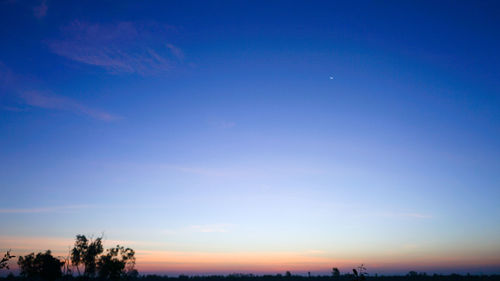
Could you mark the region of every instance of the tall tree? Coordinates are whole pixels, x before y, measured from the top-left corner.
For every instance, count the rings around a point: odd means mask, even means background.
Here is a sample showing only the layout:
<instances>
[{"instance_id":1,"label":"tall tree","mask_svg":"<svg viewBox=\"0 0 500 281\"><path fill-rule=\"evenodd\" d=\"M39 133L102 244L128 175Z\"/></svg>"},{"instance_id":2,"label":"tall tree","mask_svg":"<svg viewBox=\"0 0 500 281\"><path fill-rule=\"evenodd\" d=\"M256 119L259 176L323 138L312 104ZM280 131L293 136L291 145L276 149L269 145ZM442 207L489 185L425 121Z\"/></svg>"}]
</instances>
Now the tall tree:
<instances>
[{"instance_id":1,"label":"tall tree","mask_svg":"<svg viewBox=\"0 0 500 281\"><path fill-rule=\"evenodd\" d=\"M95 276L96 271L97 267L97 261L98 257L103 251L102 236L95 239L87 239L85 235L77 235L73 249L71 251L71 262L76 268L80 275L80 266L84 266L84 275L90 277Z\"/></svg>"}]
</instances>

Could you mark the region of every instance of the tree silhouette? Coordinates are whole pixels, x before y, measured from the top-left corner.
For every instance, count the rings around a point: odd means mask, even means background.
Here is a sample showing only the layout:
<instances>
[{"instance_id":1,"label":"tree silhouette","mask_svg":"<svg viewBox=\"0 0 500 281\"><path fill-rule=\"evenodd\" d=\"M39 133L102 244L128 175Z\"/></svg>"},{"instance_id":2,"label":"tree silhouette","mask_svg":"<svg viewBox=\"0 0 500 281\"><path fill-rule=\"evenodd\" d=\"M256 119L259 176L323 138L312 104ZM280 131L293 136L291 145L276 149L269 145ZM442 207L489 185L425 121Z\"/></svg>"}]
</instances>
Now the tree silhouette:
<instances>
[{"instance_id":1,"label":"tree silhouette","mask_svg":"<svg viewBox=\"0 0 500 281\"><path fill-rule=\"evenodd\" d=\"M71 248L68 248L68 253L66 256L62 257L62 260L64 264L63 267L63 274L66 275L72 275L72 269L70 268L71 264L71 255L72 251Z\"/></svg>"},{"instance_id":2,"label":"tree silhouette","mask_svg":"<svg viewBox=\"0 0 500 281\"><path fill-rule=\"evenodd\" d=\"M52 256L51 252L52 251L48 250L44 253L40 253L36 254L32 253L28 255L19 257L18 264L21 271L21 275L31 279L40 278L44 280L49 281L55 280L61 277L62 275L61 267L63 266L63 262Z\"/></svg>"},{"instance_id":3,"label":"tree silhouette","mask_svg":"<svg viewBox=\"0 0 500 281\"><path fill-rule=\"evenodd\" d=\"M71 251L71 261L74 266L76 266L79 275L81 275L79 267L82 265L84 266L84 275L88 277L95 276L97 265L96 266L98 256L103 252L102 236L95 239L87 239L85 235L77 235L73 249Z\"/></svg>"},{"instance_id":4,"label":"tree silhouette","mask_svg":"<svg viewBox=\"0 0 500 281\"><path fill-rule=\"evenodd\" d=\"M8 263L9 260L16 257L10 254L10 250L8 250L4 255L4 256L0 261L0 269L10 269Z\"/></svg>"},{"instance_id":5,"label":"tree silhouette","mask_svg":"<svg viewBox=\"0 0 500 281\"><path fill-rule=\"evenodd\" d=\"M366 275L368 275L366 267L365 268L364 264L362 264L356 268L359 270L353 269L353 273L355 278L355 280L362 281L366 279Z\"/></svg>"},{"instance_id":6,"label":"tree silhouette","mask_svg":"<svg viewBox=\"0 0 500 281\"><path fill-rule=\"evenodd\" d=\"M101 255L97 263L97 268L99 273L99 277L106 279L117 280L124 276L128 274L133 275L137 275L137 271L134 269L135 263L135 252L130 248L125 248L122 246L117 245L115 248L108 249L106 255Z\"/></svg>"},{"instance_id":7,"label":"tree silhouette","mask_svg":"<svg viewBox=\"0 0 500 281\"><path fill-rule=\"evenodd\" d=\"M366 266L365 268L364 264L360 264L362 265L358 266L359 275L362 276L366 276L368 274L367 271Z\"/></svg>"},{"instance_id":8,"label":"tree silhouette","mask_svg":"<svg viewBox=\"0 0 500 281\"><path fill-rule=\"evenodd\" d=\"M340 272L338 268L334 267L333 269L332 267L332 276L335 278L339 278L340 276Z\"/></svg>"}]
</instances>

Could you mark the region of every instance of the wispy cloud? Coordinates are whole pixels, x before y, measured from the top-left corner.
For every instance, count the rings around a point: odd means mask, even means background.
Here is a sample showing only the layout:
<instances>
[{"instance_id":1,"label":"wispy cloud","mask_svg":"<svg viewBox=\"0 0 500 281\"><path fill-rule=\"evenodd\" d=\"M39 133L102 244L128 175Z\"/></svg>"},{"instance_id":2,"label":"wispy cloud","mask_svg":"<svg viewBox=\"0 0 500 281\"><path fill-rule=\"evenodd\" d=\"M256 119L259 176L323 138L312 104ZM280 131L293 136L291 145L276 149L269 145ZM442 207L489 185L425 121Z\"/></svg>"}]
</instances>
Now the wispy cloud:
<instances>
[{"instance_id":1,"label":"wispy cloud","mask_svg":"<svg viewBox=\"0 0 500 281\"><path fill-rule=\"evenodd\" d=\"M36 18L40 19L46 16L48 8L47 4L47 0L42 0L38 6L33 7L33 14Z\"/></svg>"},{"instance_id":2,"label":"wispy cloud","mask_svg":"<svg viewBox=\"0 0 500 281\"><path fill-rule=\"evenodd\" d=\"M35 107L56 110L61 110L83 115L99 120L106 121L113 121L121 118L116 115L100 110L89 107L76 100L63 96L55 94L50 91L33 90L32 81L21 75L14 74L7 66L0 61L0 95L11 96L10 104L5 104L6 98L0 105L1 110L16 112L28 111L30 107Z\"/></svg>"},{"instance_id":3,"label":"wispy cloud","mask_svg":"<svg viewBox=\"0 0 500 281\"><path fill-rule=\"evenodd\" d=\"M225 233L230 232L230 230L236 225L227 223L217 223L213 224L193 225L184 226L179 228L171 229L163 229L160 233L167 235L183 235L187 233Z\"/></svg>"},{"instance_id":4,"label":"wispy cloud","mask_svg":"<svg viewBox=\"0 0 500 281\"><path fill-rule=\"evenodd\" d=\"M253 163L243 162L234 162L229 165L222 165L211 163L178 163L128 162L108 163L104 165L116 168L123 169L131 173L135 173L139 171L153 175L164 175L167 173L180 173L203 177L233 179L251 179L264 178L289 175L303 175L305 176L325 174L325 171L318 167L296 163L288 162L286 163L281 161L271 162L258 161ZM261 186L263 190L267 187Z\"/></svg>"},{"instance_id":5,"label":"wispy cloud","mask_svg":"<svg viewBox=\"0 0 500 281\"><path fill-rule=\"evenodd\" d=\"M306 250L306 254L315 255L324 255L326 252L327 254L327 252L323 250L312 249L307 251Z\"/></svg>"},{"instance_id":6,"label":"wispy cloud","mask_svg":"<svg viewBox=\"0 0 500 281\"><path fill-rule=\"evenodd\" d=\"M206 225L194 225L190 226L191 231L206 233L224 233L229 231L229 228L233 225L229 224L210 224Z\"/></svg>"},{"instance_id":7,"label":"wispy cloud","mask_svg":"<svg viewBox=\"0 0 500 281\"><path fill-rule=\"evenodd\" d=\"M48 207L30 208L6 208L0 209L0 214L18 214L33 213L37 213L54 212L67 210L88 208L91 206L89 205L69 205L67 206L52 206Z\"/></svg>"},{"instance_id":8,"label":"wispy cloud","mask_svg":"<svg viewBox=\"0 0 500 281\"><path fill-rule=\"evenodd\" d=\"M192 174L211 177L225 177L237 174L233 171L215 168L210 168L194 166L173 165L167 164L163 165L163 164L156 167L161 168L162 168L174 170L179 172Z\"/></svg>"},{"instance_id":9,"label":"wispy cloud","mask_svg":"<svg viewBox=\"0 0 500 281\"><path fill-rule=\"evenodd\" d=\"M432 216L431 215L415 212L387 212L383 213L375 214L376 215L384 217L388 217L397 218L397 217L402 218L406 218L425 219L432 218Z\"/></svg>"},{"instance_id":10,"label":"wispy cloud","mask_svg":"<svg viewBox=\"0 0 500 281\"><path fill-rule=\"evenodd\" d=\"M4 110L14 112L23 112L27 110L28 109L24 108L13 106L2 106L1 108Z\"/></svg>"},{"instance_id":11,"label":"wispy cloud","mask_svg":"<svg viewBox=\"0 0 500 281\"><path fill-rule=\"evenodd\" d=\"M106 121L112 121L117 119L119 117L106 112L90 108L72 99L65 97L56 95L49 92L35 91L26 91L19 94L21 98L27 105L40 108L61 110L73 112L74 113L86 115L95 119Z\"/></svg>"},{"instance_id":12,"label":"wispy cloud","mask_svg":"<svg viewBox=\"0 0 500 281\"><path fill-rule=\"evenodd\" d=\"M207 125L213 128L220 129L229 129L233 128L237 126L237 123L233 120L229 119L219 116L209 116L205 121Z\"/></svg>"},{"instance_id":13,"label":"wispy cloud","mask_svg":"<svg viewBox=\"0 0 500 281\"><path fill-rule=\"evenodd\" d=\"M404 217L418 218L423 219L428 218L432 218L432 216L430 215L419 213L401 213L397 215Z\"/></svg>"},{"instance_id":14,"label":"wispy cloud","mask_svg":"<svg viewBox=\"0 0 500 281\"><path fill-rule=\"evenodd\" d=\"M0 250L6 249L3 246L8 246L8 249L12 249L17 254L26 254L30 252L49 249L53 252L54 256L66 256L70 247L74 244L74 236L70 237L58 236L54 237L48 236L26 236L22 235L10 236L6 236L0 235ZM165 246L165 243L158 243L147 241L117 240L109 240L104 237L104 246L114 246L118 244L137 249L139 247ZM91 234L81 233L89 237L94 236Z\"/></svg>"},{"instance_id":15,"label":"wispy cloud","mask_svg":"<svg viewBox=\"0 0 500 281\"><path fill-rule=\"evenodd\" d=\"M236 122L223 120L218 120L216 121L211 121L210 120L209 125L215 128L222 129L228 129L232 128L236 126Z\"/></svg>"},{"instance_id":16,"label":"wispy cloud","mask_svg":"<svg viewBox=\"0 0 500 281\"><path fill-rule=\"evenodd\" d=\"M99 24L76 21L62 28L60 39L48 40L48 45L51 51L59 55L78 62L101 67L112 73L136 73L145 75L165 73L174 67L176 59L182 59L184 55L181 49L166 41L172 27L155 24L144 24L132 22L122 22L111 24Z\"/></svg>"},{"instance_id":17,"label":"wispy cloud","mask_svg":"<svg viewBox=\"0 0 500 281\"><path fill-rule=\"evenodd\" d=\"M12 72L5 64L0 61L0 85L1 87L5 87L9 84L14 80L14 76Z\"/></svg>"},{"instance_id":18,"label":"wispy cloud","mask_svg":"<svg viewBox=\"0 0 500 281\"><path fill-rule=\"evenodd\" d=\"M182 60L184 58L184 54L182 50L179 48L170 43L168 43L166 44L167 48L169 48L173 55L177 57L178 59Z\"/></svg>"}]
</instances>

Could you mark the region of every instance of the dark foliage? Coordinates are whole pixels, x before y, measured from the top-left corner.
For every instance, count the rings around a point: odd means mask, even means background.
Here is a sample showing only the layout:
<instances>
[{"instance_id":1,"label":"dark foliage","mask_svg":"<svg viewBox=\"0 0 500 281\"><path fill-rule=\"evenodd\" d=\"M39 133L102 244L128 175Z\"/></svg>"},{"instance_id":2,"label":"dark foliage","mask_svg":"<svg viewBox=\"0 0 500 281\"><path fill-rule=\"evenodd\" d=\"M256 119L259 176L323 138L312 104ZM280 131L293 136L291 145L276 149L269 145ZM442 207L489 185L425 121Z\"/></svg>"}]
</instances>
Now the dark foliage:
<instances>
[{"instance_id":1,"label":"dark foliage","mask_svg":"<svg viewBox=\"0 0 500 281\"><path fill-rule=\"evenodd\" d=\"M137 271L134 270L135 262L135 252L130 248L125 248L122 246L117 245L115 248L108 249L106 254L101 256L98 261L97 266L99 274L99 277L105 279L118 280L122 277L125 277L127 274L132 275L137 275Z\"/></svg>"},{"instance_id":2,"label":"dark foliage","mask_svg":"<svg viewBox=\"0 0 500 281\"><path fill-rule=\"evenodd\" d=\"M220 275L210 276L193 276L181 275L177 277L170 277L155 275L136 276L124 275L119 280L132 281L286 281L333 281L332 276L313 276L309 277L294 275L287 277L281 274L273 275L264 275L260 276L249 274L232 274L224 276ZM408 274L409 275L393 276L366 276L366 281L500 281L500 275L460 275L456 274L446 275L435 275L418 274L414 275ZM105 280L98 277L92 278L83 276L79 277L69 276L63 276L57 280L64 281L98 281ZM0 278L0 281L21 281L34 280L30 278L10 276L4 278ZM352 281L354 277L353 274L341 274L337 280L344 281Z\"/></svg>"},{"instance_id":3,"label":"dark foliage","mask_svg":"<svg viewBox=\"0 0 500 281\"><path fill-rule=\"evenodd\" d=\"M338 268L334 267L333 269L332 267L332 277L336 279L338 279L340 276L340 272Z\"/></svg>"},{"instance_id":4,"label":"dark foliage","mask_svg":"<svg viewBox=\"0 0 500 281\"><path fill-rule=\"evenodd\" d=\"M10 250L5 253L3 258L0 261L0 269L9 269L8 261L16 256L11 255Z\"/></svg>"},{"instance_id":5,"label":"dark foliage","mask_svg":"<svg viewBox=\"0 0 500 281\"><path fill-rule=\"evenodd\" d=\"M80 266L83 265L84 267L84 275L87 277L91 277L95 276L97 268L97 260L99 255L103 252L102 237L99 237L94 240L92 239L87 239L85 235L77 235L73 249L71 251L71 260L72 264L76 267L79 274L80 274Z\"/></svg>"},{"instance_id":6,"label":"dark foliage","mask_svg":"<svg viewBox=\"0 0 500 281\"><path fill-rule=\"evenodd\" d=\"M21 271L21 275L30 279L40 279L50 281L55 280L61 278L62 274L61 267L65 264L58 259L53 257L50 250L48 250L44 253L40 253L36 254L32 253L28 255L19 257L18 264Z\"/></svg>"},{"instance_id":7,"label":"dark foliage","mask_svg":"<svg viewBox=\"0 0 500 281\"><path fill-rule=\"evenodd\" d=\"M339 274L338 279L335 279L331 276L313 276L309 277L296 275L287 276L286 273L284 275L280 274L272 275L263 275L259 276L251 274L232 274L224 276L195 276L189 277L185 275L182 275L178 277L167 277L155 275L148 275L140 277L136 280L141 281L222 281L330 281L334 280L345 281L353 281L356 277L352 274ZM446 275L435 275L417 274L417 276L410 277L409 275L397 276L367 276L365 271L363 272L366 281L500 281L500 275L460 275L456 274ZM359 269L357 269L358 275L359 277Z\"/></svg>"},{"instance_id":8,"label":"dark foliage","mask_svg":"<svg viewBox=\"0 0 500 281\"><path fill-rule=\"evenodd\" d=\"M366 267L365 268L364 264L361 264L361 265L356 268L358 269L352 269L353 273L353 275L354 279L358 281L362 281L366 280L367 275L368 275Z\"/></svg>"}]
</instances>

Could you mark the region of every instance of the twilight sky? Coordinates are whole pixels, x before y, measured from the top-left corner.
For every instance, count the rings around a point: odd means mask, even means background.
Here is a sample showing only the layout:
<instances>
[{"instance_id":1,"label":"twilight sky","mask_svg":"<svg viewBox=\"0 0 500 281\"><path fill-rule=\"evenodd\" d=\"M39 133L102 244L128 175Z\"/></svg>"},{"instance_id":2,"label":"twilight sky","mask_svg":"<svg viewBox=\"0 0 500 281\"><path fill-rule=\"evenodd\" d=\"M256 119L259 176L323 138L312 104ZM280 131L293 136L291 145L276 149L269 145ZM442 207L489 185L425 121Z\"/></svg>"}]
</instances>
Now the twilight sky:
<instances>
[{"instance_id":1,"label":"twilight sky","mask_svg":"<svg viewBox=\"0 0 500 281\"><path fill-rule=\"evenodd\" d=\"M405 273L409 271L500 273L500 118L500 4L496 1L386 1L328 1L109 1L1 0L0 5L0 253L12 247L15 255L48 249L64 255L76 234L105 234L107 247L119 243L136 249L139 271L173 274L251 272L327 273L335 265L343 272L363 262L371 273Z\"/></svg>"}]
</instances>

